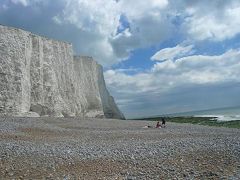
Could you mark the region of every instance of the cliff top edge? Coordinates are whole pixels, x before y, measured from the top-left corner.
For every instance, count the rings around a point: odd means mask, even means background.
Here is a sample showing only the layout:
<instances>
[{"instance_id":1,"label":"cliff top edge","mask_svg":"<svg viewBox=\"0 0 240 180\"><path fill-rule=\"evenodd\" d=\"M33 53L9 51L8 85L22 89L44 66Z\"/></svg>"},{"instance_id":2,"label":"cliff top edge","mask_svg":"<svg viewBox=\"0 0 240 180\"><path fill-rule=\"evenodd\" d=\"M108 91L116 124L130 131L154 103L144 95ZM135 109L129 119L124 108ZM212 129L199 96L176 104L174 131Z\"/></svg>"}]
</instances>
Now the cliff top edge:
<instances>
[{"instance_id":1,"label":"cliff top edge","mask_svg":"<svg viewBox=\"0 0 240 180\"><path fill-rule=\"evenodd\" d=\"M32 32L24 29L23 28L19 28L15 27L2 24L0 24L0 28L6 28L14 30L23 31L28 33L34 36L37 36L42 37L48 40L56 41L68 44L72 46L72 43L65 41L52 38L48 37L44 35L42 35L35 33Z\"/></svg>"},{"instance_id":2,"label":"cliff top edge","mask_svg":"<svg viewBox=\"0 0 240 180\"><path fill-rule=\"evenodd\" d=\"M65 41L52 38L46 36L31 32L31 31L26 30L22 28L19 28L15 27L2 24L0 24L0 28L6 28L14 30L23 31L28 33L34 36L37 36L45 38L45 39L59 42L68 44L72 46L73 46L73 44L69 42ZM78 58L82 58L93 59L91 60L95 61L92 56L84 55L80 55L76 54L75 56L74 54L74 57Z\"/></svg>"}]
</instances>

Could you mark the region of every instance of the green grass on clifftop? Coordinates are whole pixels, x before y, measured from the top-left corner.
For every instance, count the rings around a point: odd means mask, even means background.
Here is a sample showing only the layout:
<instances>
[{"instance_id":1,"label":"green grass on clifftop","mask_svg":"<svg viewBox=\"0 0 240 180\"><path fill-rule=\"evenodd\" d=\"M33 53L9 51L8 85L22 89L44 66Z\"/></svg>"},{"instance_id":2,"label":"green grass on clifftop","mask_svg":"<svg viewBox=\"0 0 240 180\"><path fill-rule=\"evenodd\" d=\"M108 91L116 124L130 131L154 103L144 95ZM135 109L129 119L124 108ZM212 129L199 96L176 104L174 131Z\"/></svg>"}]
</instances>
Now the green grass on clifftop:
<instances>
[{"instance_id":1,"label":"green grass on clifftop","mask_svg":"<svg viewBox=\"0 0 240 180\"><path fill-rule=\"evenodd\" d=\"M211 126L223 127L234 128L239 128L240 130L240 120L232 121L218 121L214 119L211 117L192 117L188 116L190 117L164 117L166 120L166 122L182 123L186 123L202 125ZM155 118L150 118L134 119L137 120L156 121L161 121L161 117L153 117Z\"/></svg>"}]
</instances>

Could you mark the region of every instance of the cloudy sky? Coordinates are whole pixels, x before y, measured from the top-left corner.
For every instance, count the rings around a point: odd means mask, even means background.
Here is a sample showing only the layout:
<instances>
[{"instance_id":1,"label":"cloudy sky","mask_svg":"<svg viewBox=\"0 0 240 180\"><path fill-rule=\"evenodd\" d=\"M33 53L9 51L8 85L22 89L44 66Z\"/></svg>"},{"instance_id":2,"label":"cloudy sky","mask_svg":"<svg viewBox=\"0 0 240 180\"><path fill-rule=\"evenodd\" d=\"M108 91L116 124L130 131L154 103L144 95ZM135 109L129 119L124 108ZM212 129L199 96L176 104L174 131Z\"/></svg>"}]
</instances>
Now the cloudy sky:
<instances>
[{"instance_id":1,"label":"cloudy sky","mask_svg":"<svg viewBox=\"0 0 240 180\"><path fill-rule=\"evenodd\" d=\"M240 0L144 0L140 1L134 0L0 0L0 24L18 27L42 35L72 43L76 54L93 56L98 62L104 66L104 73L107 86L120 108L127 117L138 117L213 108L236 106L240 106L240 4Z\"/></svg>"}]
</instances>

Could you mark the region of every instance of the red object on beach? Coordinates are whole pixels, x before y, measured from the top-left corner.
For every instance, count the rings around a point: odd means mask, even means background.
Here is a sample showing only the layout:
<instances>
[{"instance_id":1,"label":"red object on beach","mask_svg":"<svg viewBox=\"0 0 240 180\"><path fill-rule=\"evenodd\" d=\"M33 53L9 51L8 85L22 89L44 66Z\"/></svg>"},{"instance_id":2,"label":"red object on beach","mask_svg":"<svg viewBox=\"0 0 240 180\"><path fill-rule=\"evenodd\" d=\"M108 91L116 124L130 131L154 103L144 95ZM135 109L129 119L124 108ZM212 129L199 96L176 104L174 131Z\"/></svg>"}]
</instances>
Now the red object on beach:
<instances>
[{"instance_id":1,"label":"red object on beach","mask_svg":"<svg viewBox=\"0 0 240 180\"><path fill-rule=\"evenodd\" d=\"M159 120L156 125L156 128L160 128L161 126Z\"/></svg>"}]
</instances>

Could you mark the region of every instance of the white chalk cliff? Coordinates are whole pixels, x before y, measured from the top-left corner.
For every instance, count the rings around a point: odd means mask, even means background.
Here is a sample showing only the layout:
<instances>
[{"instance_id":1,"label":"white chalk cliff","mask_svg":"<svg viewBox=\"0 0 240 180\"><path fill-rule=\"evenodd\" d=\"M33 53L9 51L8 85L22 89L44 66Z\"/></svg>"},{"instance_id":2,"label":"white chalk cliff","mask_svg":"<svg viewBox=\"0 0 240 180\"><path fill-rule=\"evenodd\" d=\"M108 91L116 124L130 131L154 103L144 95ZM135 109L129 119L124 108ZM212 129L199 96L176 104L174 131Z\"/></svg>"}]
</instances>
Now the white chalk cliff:
<instances>
[{"instance_id":1,"label":"white chalk cliff","mask_svg":"<svg viewBox=\"0 0 240 180\"><path fill-rule=\"evenodd\" d=\"M120 111L106 88L102 67L98 64L90 57L74 57L73 52L72 45L68 43L54 40L39 36L23 30L0 25L0 115L11 116L46 116L69 117L79 116L92 117L102 117L124 119L124 115Z\"/></svg>"}]
</instances>

